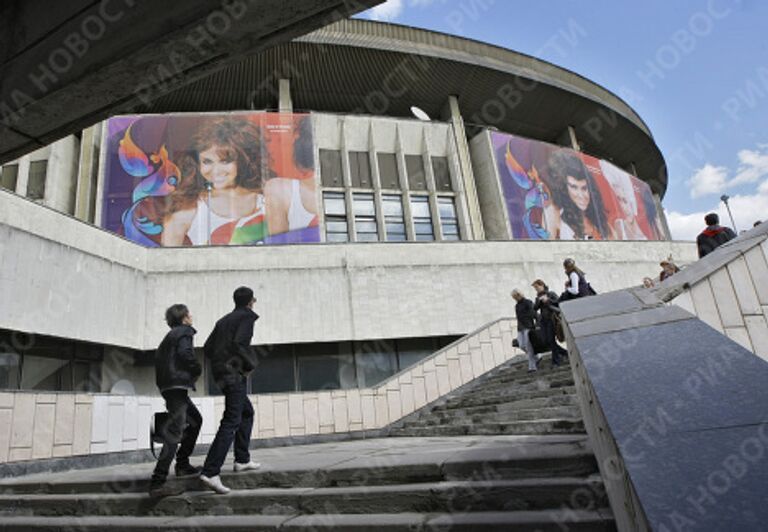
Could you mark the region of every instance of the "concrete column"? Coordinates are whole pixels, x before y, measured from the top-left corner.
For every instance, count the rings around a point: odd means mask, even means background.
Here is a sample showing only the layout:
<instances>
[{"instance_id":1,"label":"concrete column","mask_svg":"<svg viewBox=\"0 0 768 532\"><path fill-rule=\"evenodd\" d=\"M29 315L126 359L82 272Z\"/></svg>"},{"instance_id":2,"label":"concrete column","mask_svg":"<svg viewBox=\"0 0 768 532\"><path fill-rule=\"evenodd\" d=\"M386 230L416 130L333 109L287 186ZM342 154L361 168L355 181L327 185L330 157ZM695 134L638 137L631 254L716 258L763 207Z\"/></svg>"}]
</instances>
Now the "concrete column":
<instances>
[{"instance_id":1,"label":"concrete column","mask_svg":"<svg viewBox=\"0 0 768 532\"><path fill-rule=\"evenodd\" d=\"M380 175L374 135L373 129L375 124L371 120L369 123L368 145L369 163L371 174L372 186L374 190L374 199L377 224L377 229L379 241L386 242L386 232L382 198Z\"/></svg>"},{"instance_id":2,"label":"concrete column","mask_svg":"<svg viewBox=\"0 0 768 532\"><path fill-rule=\"evenodd\" d=\"M404 219L406 231L406 239L409 241L415 240L415 228L411 211L410 196L410 192L408 178L402 139L400 132L400 125L397 123L396 128L395 149L398 172L402 192L403 210Z\"/></svg>"},{"instance_id":3,"label":"concrete column","mask_svg":"<svg viewBox=\"0 0 768 532\"><path fill-rule=\"evenodd\" d=\"M16 189L16 193L22 196L26 196L30 165L31 160L30 155L25 155L17 160L18 166L18 171Z\"/></svg>"},{"instance_id":4,"label":"concrete column","mask_svg":"<svg viewBox=\"0 0 768 532\"><path fill-rule=\"evenodd\" d=\"M448 99L443 115L451 122L456 146L460 172L466 203L470 221L466 237L469 240L484 240L485 238L482 219L471 162L466 132L457 97L452 95Z\"/></svg>"},{"instance_id":5,"label":"concrete column","mask_svg":"<svg viewBox=\"0 0 768 532\"><path fill-rule=\"evenodd\" d=\"M558 143L562 146L570 148L576 151L581 151L577 139L574 128L569 125L563 132L558 139Z\"/></svg>"},{"instance_id":6,"label":"concrete column","mask_svg":"<svg viewBox=\"0 0 768 532\"><path fill-rule=\"evenodd\" d=\"M664 232L667 240L672 240L672 236L661 201L659 194L655 193L653 195L654 202L656 206L659 217L661 221Z\"/></svg>"},{"instance_id":7,"label":"concrete column","mask_svg":"<svg viewBox=\"0 0 768 532\"><path fill-rule=\"evenodd\" d=\"M59 211L70 214L74 214L79 148L79 141L73 134L51 144L50 158L48 158L44 204Z\"/></svg>"},{"instance_id":8,"label":"concrete column","mask_svg":"<svg viewBox=\"0 0 768 532\"><path fill-rule=\"evenodd\" d=\"M90 222L94 219L94 207L97 183L99 155L99 145L101 128L98 124L83 130L80 144L79 163L74 215L79 219Z\"/></svg>"},{"instance_id":9,"label":"concrete column","mask_svg":"<svg viewBox=\"0 0 768 532\"><path fill-rule=\"evenodd\" d=\"M278 106L279 112L284 113L293 113L293 108L291 95L290 88L290 79L280 79L278 83L279 99Z\"/></svg>"}]
</instances>

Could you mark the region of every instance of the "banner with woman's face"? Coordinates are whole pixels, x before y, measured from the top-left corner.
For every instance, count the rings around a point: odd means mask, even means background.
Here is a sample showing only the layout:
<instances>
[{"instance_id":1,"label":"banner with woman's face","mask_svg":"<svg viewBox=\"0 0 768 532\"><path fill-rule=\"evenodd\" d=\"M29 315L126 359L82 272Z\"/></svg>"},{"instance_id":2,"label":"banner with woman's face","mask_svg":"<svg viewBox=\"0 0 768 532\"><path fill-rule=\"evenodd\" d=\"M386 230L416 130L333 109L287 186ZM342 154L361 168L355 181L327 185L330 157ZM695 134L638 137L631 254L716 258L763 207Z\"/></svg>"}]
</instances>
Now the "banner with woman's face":
<instances>
[{"instance_id":1,"label":"banner with woman's face","mask_svg":"<svg viewBox=\"0 0 768 532\"><path fill-rule=\"evenodd\" d=\"M314 143L310 116L306 114L252 112L240 113L119 116L107 120L102 226L146 246L237 245L320 242L315 182Z\"/></svg>"},{"instance_id":2,"label":"banner with woman's face","mask_svg":"<svg viewBox=\"0 0 768 532\"><path fill-rule=\"evenodd\" d=\"M660 217L650 188L646 183L610 163L567 148L497 132L490 132L512 235L516 239L659 240L664 238Z\"/></svg>"}]
</instances>

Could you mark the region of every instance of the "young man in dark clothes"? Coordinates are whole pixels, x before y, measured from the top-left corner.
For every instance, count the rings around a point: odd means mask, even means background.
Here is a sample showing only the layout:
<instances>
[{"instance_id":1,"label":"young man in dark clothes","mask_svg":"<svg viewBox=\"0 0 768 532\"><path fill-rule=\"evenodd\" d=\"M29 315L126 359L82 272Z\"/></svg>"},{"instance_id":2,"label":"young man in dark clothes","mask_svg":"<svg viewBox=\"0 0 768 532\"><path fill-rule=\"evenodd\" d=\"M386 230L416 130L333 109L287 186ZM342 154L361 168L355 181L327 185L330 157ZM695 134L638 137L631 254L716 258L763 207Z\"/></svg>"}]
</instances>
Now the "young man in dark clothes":
<instances>
[{"instance_id":1,"label":"young man in dark clothes","mask_svg":"<svg viewBox=\"0 0 768 532\"><path fill-rule=\"evenodd\" d=\"M166 312L166 322L171 328L157 349L155 356L156 383L165 400L168 413L168 423L163 427L157 427L165 440L150 482L149 494L154 497L176 494L183 490L183 486L169 486L165 482L175 455L175 476L199 475L200 469L192 466L189 461L199 433L202 421L201 415L189 397L189 390L195 390L195 382L201 373L201 367L195 356L193 345L193 337L196 332L192 325L192 317L187 307L181 303L168 308Z\"/></svg>"},{"instance_id":2,"label":"young man in dark clothes","mask_svg":"<svg viewBox=\"0 0 768 532\"><path fill-rule=\"evenodd\" d=\"M213 377L225 396L225 408L218 430L207 455L200 478L207 487L220 494L226 494L231 490L223 485L219 473L234 440L234 471L238 472L258 469L261 465L250 460L249 446L254 417L254 409L247 395L247 375L255 368L250 358L252 354L250 345L253 334L254 323L259 317L252 309L255 300L252 289L240 286L233 294L235 309L217 322L204 347L205 356L210 360Z\"/></svg>"},{"instance_id":3,"label":"young man in dark clothes","mask_svg":"<svg viewBox=\"0 0 768 532\"><path fill-rule=\"evenodd\" d=\"M725 227L719 225L719 216L715 213L710 213L705 216L705 222L708 226L697 236L697 245L699 258L703 257L715 250L719 246L736 237L736 235L732 229Z\"/></svg>"}]
</instances>

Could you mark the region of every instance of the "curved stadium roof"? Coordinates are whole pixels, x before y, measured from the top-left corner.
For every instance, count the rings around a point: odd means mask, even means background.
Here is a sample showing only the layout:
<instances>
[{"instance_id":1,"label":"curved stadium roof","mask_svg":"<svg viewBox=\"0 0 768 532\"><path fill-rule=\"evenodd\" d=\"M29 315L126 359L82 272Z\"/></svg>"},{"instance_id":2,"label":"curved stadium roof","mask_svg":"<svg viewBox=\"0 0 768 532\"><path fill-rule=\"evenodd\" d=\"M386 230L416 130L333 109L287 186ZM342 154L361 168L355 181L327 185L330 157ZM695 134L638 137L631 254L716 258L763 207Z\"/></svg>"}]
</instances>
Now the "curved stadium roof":
<instances>
[{"instance_id":1,"label":"curved stadium roof","mask_svg":"<svg viewBox=\"0 0 768 532\"><path fill-rule=\"evenodd\" d=\"M667 185L667 173L664 159L647 126L628 104L603 87L575 73L527 55L477 41L406 26L351 19L339 22L245 59L155 100L140 112L191 112L275 108L277 103L277 79L289 78L294 109L341 113L358 113L412 118L410 107L415 104L433 117L442 117L448 95L457 95L463 117L467 124L493 126L502 131L555 143L569 125L574 127L583 151L626 168L633 162L639 177L649 183L654 191L663 195Z\"/></svg>"}]
</instances>

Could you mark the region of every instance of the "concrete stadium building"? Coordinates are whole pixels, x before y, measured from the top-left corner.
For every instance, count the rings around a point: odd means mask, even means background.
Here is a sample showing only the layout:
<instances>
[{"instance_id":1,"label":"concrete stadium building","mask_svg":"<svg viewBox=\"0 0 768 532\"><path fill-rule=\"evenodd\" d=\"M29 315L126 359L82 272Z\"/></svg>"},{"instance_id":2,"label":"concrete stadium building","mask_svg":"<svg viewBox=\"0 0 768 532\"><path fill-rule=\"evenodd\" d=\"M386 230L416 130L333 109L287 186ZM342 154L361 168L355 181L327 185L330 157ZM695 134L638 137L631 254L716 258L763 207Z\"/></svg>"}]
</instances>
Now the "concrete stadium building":
<instances>
[{"instance_id":1,"label":"concrete stadium building","mask_svg":"<svg viewBox=\"0 0 768 532\"><path fill-rule=\"evenodd\" d=\"M0 462L147 448L144 426L152 410L163 405L154 383L153 351L166 332L163 311L172 303L185 302L192 310L200 347L217 318L230 310L232 290L243 284L256 290L258 369L249 380L258 416L254 437L261 439L350 432L382 427L516 354L511 345L515 324L500 319L514 314L509 290L518 287L532 296L531 281L542 277L558 292L563 283L562 259L573 256L599 292L635 286L658 273L660 260L672 256L683 264L696 258L694 244L671 241L660 206L668 183L665 161L648 127L632 108L610 91L577 74L529 56L473 40L408 27L349 19L280 45L167 94L156 76L139 86L144 103L129 120L268 115L273 123L292 115L311 125L311 184L316 210L306 209L318 239L271 245L144 245L113 228L125 220L124 209L109 210L131 194L110 189L109 167L127 130L111 135L111 119L2 166L0 201L0 397L0 418L14 429L0 440ZM633 236L609 215L593 224L604 238L558 237L548 216L565 219L567 208L546 203L557 197L546 177L546 155L558 150L581 158L592 173L610 167L633 177L635 210L647 218ZM401 376L421 360L494 323L475 347L488 346L483 366L464 375L458 352L421 379L422 395L415 395ZM206 370L196 394L206 420L201 439L210 441L221 402ZM151 134L133 123L134 140ZM55 420L57 433L41 420Z\"/></svg>"}]
</instances>

